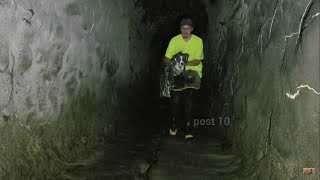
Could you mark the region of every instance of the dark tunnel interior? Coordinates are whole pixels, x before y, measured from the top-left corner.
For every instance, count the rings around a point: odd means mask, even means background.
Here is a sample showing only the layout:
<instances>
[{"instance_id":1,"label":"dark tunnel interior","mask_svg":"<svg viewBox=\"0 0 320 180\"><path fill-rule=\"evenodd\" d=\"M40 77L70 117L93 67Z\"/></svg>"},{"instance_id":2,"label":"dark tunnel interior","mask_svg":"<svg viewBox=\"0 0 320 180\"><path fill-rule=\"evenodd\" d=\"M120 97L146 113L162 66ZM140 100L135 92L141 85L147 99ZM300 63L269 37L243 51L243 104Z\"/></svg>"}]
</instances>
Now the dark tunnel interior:
<instances>
[{"instance_id":1,"label":"dark tunnel interior","mask_svg":"<svg viewBox=\"0 0 320 180\"><path fill-rule=\"evenodd\" d=\"M153 75L148 74L147 76L153 77L148 84L146 83L149 87L141 86L143 90L148 88L148 92L143 93L151 93L153 98L152 102L159 102L160 111L154 110L150 110L149 112L160 114L159 119L152 121L148 118L141 124L144 124L159 127L161 131L165 131L169 128L170 105L169 98L162 98L158 99L160 73L162 60L169 42L172 37L180 33L179 24L180 20L185 17L189 17L193 20L195 28L192 33L202 38L205 43L207 39L209 20L205 4L201 1L195 1L191 0L185 1L163 1L155 2L147 0L142 1L137 1L135 5L138 6L142 6L145 12L142 18L142 23L152 23L157 28L153 34L148 56L151 61L151 72ZM211 96L220 97L216 90L214 90L219 84L223 77L213 79L205 76L209 76L215 73L216 69L206 50L209 42L204 44L205 54L204 69L205 73L202 79L201 88L197 92L194 104L196 104L193 108L193 118L203 119L208 116L208 107L213 105L211 104L217 104L213 113L217 116L219 115L219 104L224 104L223 99L215 98L217 100L213 101L207 97ZM223 134L219 132L219 127L200 127L195 131L199 136L202 132L203 137L208 136L213 136L224 139ZM154 117L155 115L150 114L146 117ZM150 91L150 86L152 84L153 90ZM209 3L214 5L214 0ZM145 98L149 100L151 98Z\"/></svg>"},{"instance_id":2,"label":"dark tunnel interior","mask_svg":"<svg viewBox=\"0 0 320 180\"><path fill-rule=\"evenodd\" d=\"M318 179L320 152L319 130L320 126L320 95L319 32L320 2L313 0L300 0L294 2L290 0L253 1L235 0L136 0L132 1L122 0L59 1L47 0L0 0L0 179L7 179L108 180L199 180L312 179ZM179 22L186 17L192 18L194 26L193 34L202 39L204 54L201 84L192 104L192 116L195 136L188 141L179 129L176 136L169 134L172 113L170 98L159 96L161 79L165 72L163 59L170 40L180 33ZM186 119L181 112L182 120Z\"/></svg>"},{"instance_id":3,"label":"dark tunnel interior","mask_svg":"<svg viewBox=\"0 0 320 180\"><path fill-rule=\"evenodd\" d=\"M151 93L153 98L152 102L158 102L160 108L157 114L165 115L159 119L157 119L158 123L149 119L146 119L147 123L143 122L142 124L154 125L163 130L168 128L168 116L170 116L169 98L158 98L160 73L162 60L169 42L172 37L180 33L179 24L180 20L185 17L190 17L194 22L195 27L193 33L194 34L201 37L205 42L208 31L208 15L205 6L201 1L197 2L191 0L187 1L168 1L154 2L146 0L136 2L136 6L142 6L145 11L145 13L142 18L142 23L153 23L157 30L153 34L150 48L148 58L152 61L151 66L151 73L154 75L147 74L154 79L149 79L150 83L143 83L150 87L141 86L143 89L148 89L148 93ZM196 104L195 109L193 113L195 117L200 116L204 113L204 106L209 103L207 98L209 93L204 90L200 90L197 94L198 98ZM203 80L202 87L213 85L204 76ZM210 65L209 62L204 62L205 66ZM148 117L154 117L154 115L148 115ZM148 111L154 113L154 110Z\"/></svg>"},{"instance_id":4,"label":"dark tunnel interior","mask_svg":"<svg viewBox=\"0 0 320 180\"><path fill-rule=\"evenodd\" d=\"M155 32L153 32L150 48L147 55L149 60L151 61L150 66L151 71L132 85L125 94L128 94L128 110L125 111L129 121L130 122L124 121L124 124L119 125L118 133L121 133L122 129L125 125L131 132L131 136L135 136L136 140L141 141L145 141L155 134L167 135L167 133L170 123L170 98L159 98L159 84L162 60L169 42L172 37L180 33L179 24L180 20L184 17L191 17L194 22L195 27L193 33L200 37L205 41L208 30L208 15L205 6L202 2L196 2L192 0L184 1L171 1L167 0L159 2L145 1L137 1L135 5L139 7L142 6L145 11L140 23L152 23L156 28ZM193 112L193 117L204 117L203 113L205 113L205 106L209 103L207 97L209 93L204 90L199 90L195 104ZM198 129L195 133L202 132L208 134L216 132L211 129ZM205 80L203 81L203 87L213 84Z\"/></svg>"},{"instance_id":5,"label":"dark tunnel interior","mask_svg":"<svg viewBox=\"0 0 320 180\"><path fill-rule=\"evenodd\" d=\"M179 26L179 22L182 17L193 17L196 27L193 33L205 38L207 31L208 18L204 6L201 2L195 3L192 1L188 2L176 1L164 1L157 3L159 4L149 1L138 1L134 6L142 6L145 11L140 23L152 23L157 27L152 37L150 49L147 55L151 62L148 68L152 69L148 75L147 73L146 79L142 79L138 82L133 83L133 87L128 89L130 95L133 99L128 103L132 109L132 113L137 115L138 114L145 116L144 112L148 112L147 118L143 121L144 118L134 118L133 122L143 120L139 124L150 125L154 125L158 127L159 123L161 124L165 122L160 119L155 121L150 119L149 117L154 117L154 113L160 113L157 105L152 104L156 101L160 107L162 102L162 104L168 104L168 99L161 99L158 97L160 68L165 51L170 40L173 36L180 33ZM142 109L138 110L133 108L139 107L131 104L138 101ZM144 95L144 99L135 99L135 97L141 97L139 93ZM154 110L148 109L149 108L155 108ZM147 111L142 108L147 108L148 110ZM170 12L164 14L165 11Z\"/></svg>"}]
</instances>

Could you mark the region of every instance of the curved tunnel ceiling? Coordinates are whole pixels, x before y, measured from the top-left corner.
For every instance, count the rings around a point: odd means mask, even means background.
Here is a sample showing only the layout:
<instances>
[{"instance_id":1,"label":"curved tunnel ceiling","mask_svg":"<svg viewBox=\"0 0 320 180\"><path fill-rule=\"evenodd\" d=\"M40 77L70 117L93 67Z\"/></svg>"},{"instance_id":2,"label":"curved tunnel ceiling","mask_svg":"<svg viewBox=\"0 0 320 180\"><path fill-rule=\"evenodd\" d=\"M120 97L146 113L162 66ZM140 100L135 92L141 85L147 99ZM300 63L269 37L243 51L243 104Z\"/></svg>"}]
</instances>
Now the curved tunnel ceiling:
<instances>
[{"instance_id":1,"label":"curved tunnel ceiling","mask_svg":"<svg viewBox=\"0 0 320 180\"><path fill-rule=\"evenodd\" d=\"M0 0L0 179L78 179L82 178L127 179L164 179L179 175L191 179L290 179L317 178L318 168L313 175L310 168L317 168L319 164L319 96L320 92L319 73L319 1L311 0L234 1L216 0L194 1L190 0L162 1L141 0L135 1L117 0L76 1ZM160 60L171 37L179 33L178 22L183 15L192 16L196 25L195 33L205 39L206 53L203 82L197 104L199 108L195 118L206 120L216 118L217 122L207 121L200 128L199 139L189 143L180 138L168 138L165 120L169 113L168 106L159 106L158 77ZM210 132L222 138L217 139L202 132Z\"/></svg>"}]
</instances>

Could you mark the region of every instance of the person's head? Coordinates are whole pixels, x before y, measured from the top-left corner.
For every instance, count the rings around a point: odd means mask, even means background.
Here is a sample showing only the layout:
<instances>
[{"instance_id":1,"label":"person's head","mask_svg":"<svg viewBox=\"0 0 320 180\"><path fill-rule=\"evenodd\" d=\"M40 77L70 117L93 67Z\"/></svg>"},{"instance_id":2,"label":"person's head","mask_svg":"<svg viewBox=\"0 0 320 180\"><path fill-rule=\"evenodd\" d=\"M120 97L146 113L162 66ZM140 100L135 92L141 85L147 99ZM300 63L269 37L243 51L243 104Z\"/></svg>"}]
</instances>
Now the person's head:
<instances>
[{"instance_id":1,"label":"person's head","mask_svg":"<svg viewBox=\"0 0 320 180\"><path fill-rule=\"evenodd\" d=\"M181 33L184 38L188 38L190 37L193 30L193 23L191 19L189 18L183 18L180 22L180 29Z\"/></svg>"}]
</instances>

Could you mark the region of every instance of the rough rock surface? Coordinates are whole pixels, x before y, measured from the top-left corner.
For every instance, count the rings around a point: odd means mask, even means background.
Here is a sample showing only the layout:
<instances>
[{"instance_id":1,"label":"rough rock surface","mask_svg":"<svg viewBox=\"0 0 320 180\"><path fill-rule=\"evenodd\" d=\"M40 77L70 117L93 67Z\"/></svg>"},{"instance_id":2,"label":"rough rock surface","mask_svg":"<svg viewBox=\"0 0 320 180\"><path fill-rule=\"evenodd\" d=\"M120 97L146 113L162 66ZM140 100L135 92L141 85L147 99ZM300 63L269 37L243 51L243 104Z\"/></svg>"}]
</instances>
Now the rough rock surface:
<instances>
[{"instance_id":1,"label":"rough rock surface","mask_svg":"<svg viewBox=\"0 0 320 180\"><path fill-rule=\"evenodd\" d=\"M100 136L112 134L116 126L114 122L128 117L126 113L120 113L120 109L125 109L127 105L126 92L129 86L142 76L147 77L142 73L148 70L146 58L137 51L133 51L134 47L141 47L148 46L147 35L141 36L141 31L148 34L148 26L141 26L141 10L134 8L134 2L105 0L83 1L68 0L64 1L48 0L44 1L32 0L0 0L0 143L0 174L6 179L34 178L49 179L68 161L76 157L83 147L91 143ZM45 175L41 174L38 165L46 171Z\"/></svg>"},{"instance_id":2,"label":"rough rock surface","mask_svg":"<svg viewBox=\"0 0 320 180\"><path fill-rule=\"evenodd\" d=\"M208 79L208 89L215 95L211 96L211 109L208 109L210 116L230 117L231 121L230 126L221 126L217 130L223 136L235 143L244 154L249 161L256 165L255 172L259 179L301 179L310 177L302 174L303 167L319 167L319 121L320 117L319 44L319 1L310 0L290 1L286 0L276 1L218 1L206 2L208 7L210 33L207 41L210 45L208 51L210 60L206 62L206 75ZM310 178L317 178L315 175Z\"/></svg>"}]
</instances>

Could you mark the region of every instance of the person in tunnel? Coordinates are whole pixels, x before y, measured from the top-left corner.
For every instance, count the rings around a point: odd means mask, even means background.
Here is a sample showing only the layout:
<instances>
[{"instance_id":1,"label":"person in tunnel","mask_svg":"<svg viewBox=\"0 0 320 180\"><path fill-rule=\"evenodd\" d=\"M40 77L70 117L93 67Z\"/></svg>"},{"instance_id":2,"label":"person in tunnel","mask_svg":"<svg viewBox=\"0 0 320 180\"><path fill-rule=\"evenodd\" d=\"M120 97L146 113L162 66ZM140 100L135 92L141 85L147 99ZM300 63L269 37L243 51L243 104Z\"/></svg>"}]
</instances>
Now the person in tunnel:
<instances>
[{"instance_id":1,"label":"person in tunnel","mask_svg":"<svg viewBox=\"0 0 320 180\"><path fill-rule=\"evenodd\" d=\"M177 67L182 64L181 63L183 56L181 53L186 55L187 59L185 62L185 67L182 72L175 73L173 77L173 83L172 88L170 92L171 116L171 124L169 130L169 135L176 136L178 129L180 130L184 129L185 138L187 139L194 138L192 120L192 106L195 98L195 94L200 87L200 85L202 74L202 62L200 62L204 59L203 46L203 40L199 37L192 33L194 27L191 18L183 18L180 22L180 30L181 34L174 36L170 41L165 54L163 61L166 65L171 66L177 71ZM184 121L181 121L181 109L183 109Z\"/></svg>"}]
</instances>

